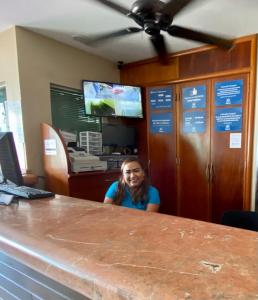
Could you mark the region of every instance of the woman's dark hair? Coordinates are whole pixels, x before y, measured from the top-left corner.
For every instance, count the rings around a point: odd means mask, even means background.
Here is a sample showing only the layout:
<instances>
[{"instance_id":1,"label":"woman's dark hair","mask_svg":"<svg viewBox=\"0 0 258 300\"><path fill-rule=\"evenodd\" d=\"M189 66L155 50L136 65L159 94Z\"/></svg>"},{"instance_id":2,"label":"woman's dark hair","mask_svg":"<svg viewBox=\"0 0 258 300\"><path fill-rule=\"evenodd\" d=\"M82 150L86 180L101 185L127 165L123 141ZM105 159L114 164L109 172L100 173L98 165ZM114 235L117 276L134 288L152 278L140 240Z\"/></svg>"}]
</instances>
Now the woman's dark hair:
<instances>
[{"instance_id":1,"label":"woman's dark hair","mask_svg":"<svg viewBox=\"0 0 258 300\"><path fill-rule=\"evenodd\" d=\"M146 201L147 199L147 194L149 185L149 181L145 170L145 167L142 161L136 158L129 158L125 160L124 160L121 166L121 174L119 178L118 183L117 190L114 199L114 203L117 205L121 205L121 203L124 197L125 197L126 187L127 186L124 180L123 179L123 171L125 167L128 163L135 162L137 162L140 166L145 174L144 180L143 181L139 187L130 190L131 195L133 200L133 203L137 203L141 201Z\"/></svg>"}]
</instances>

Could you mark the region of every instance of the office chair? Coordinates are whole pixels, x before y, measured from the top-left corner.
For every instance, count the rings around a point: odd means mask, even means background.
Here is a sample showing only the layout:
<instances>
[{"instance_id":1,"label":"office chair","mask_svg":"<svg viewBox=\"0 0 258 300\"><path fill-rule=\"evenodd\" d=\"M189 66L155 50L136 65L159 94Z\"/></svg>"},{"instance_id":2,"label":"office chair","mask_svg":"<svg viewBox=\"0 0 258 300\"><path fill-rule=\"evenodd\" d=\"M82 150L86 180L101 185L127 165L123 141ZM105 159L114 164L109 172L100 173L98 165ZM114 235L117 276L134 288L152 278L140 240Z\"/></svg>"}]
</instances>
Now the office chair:
<instances>
[{"instance_id":1,"label":"office chair","mask_svg":"<svg viewBox=\"0 0 258 300\"><path fill-rule=\"evenodd\" d=\"M228 211L224 212L224 213L221 220L221 224L224 225L240 228L254 231L258 231L258 213L256 212L251 211L247 211L231 210L233 211Z\"/></svg>"}]
</instances>

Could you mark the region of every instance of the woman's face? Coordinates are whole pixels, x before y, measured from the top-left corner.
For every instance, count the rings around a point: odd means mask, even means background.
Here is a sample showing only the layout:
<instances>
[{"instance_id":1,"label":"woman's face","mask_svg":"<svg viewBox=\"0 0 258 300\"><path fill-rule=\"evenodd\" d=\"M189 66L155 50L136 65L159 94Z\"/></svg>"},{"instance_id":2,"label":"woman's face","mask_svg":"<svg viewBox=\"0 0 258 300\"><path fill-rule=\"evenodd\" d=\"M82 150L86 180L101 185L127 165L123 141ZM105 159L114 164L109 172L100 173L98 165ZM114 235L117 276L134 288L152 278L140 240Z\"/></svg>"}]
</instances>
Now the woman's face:
<instances>
[{"instance_id":1,"label":"woman's face","mask_svg":"<svg viewBox=\"0 0 258 300\"><path fill-rule=\"evenodd\" d=\"M123 178L125 182L130 188L137 187L141 185L144 179L145 175L144 171L141 166L138 162L130 162L126 164L123 169Z\"/></svg>"}]
</instances>

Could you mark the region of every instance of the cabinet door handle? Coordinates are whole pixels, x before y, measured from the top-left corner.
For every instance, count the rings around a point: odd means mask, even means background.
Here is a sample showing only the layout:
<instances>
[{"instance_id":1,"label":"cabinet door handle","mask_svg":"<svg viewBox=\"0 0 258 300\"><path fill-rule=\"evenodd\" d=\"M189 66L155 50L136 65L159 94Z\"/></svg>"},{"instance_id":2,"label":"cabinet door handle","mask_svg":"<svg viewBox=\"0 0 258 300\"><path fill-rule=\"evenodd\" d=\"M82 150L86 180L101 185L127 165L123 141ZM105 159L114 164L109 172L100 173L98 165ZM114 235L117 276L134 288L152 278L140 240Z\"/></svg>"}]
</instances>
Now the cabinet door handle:
<instances>
[{"instance_id":1,"label":"cabinet door handle","mask_svg":"<svg viewBox=\"0 0 258 300\"><path fill-rule=\"evenodd\" d=\"M205 173L207 181L209 182L210 178L210 165L208 164L207 163Z\"/></svg>"},{"instance_id":2,"label":"cabinet door handle","mask_svg":"<svg viewBox=\"0 0 258 300\"><path fill-rule=\"evenodd\" d=\"M210 181L213 182L214 176L214 168L212 163L211 162L210 170L209 174L210 172Z\"/></svg>"}]
</instances>

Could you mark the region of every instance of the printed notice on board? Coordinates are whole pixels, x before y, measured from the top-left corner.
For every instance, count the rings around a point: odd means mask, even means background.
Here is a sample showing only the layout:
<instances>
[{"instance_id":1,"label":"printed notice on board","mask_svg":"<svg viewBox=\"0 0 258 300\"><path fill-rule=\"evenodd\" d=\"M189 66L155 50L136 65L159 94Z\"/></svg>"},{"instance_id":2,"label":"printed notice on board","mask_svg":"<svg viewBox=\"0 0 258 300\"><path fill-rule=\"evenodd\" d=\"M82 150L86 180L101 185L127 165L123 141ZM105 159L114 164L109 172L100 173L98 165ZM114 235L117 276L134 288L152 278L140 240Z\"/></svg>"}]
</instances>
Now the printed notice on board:
<instances>
[{"instance_id":1,"label":"printed notice on board","mask_svg":"<svg viewBox=\"0 0 258 300\"><path fill-rule=\"evenodd\" d=\"M153 88L149 90L149 96L152 110L153 109L159 109L168 108L172 108L172 88L171 86L167 86L165 87L157 88Z\"/></svg>"},{"instance_id":2,"label":"printed notice on board","mask_svg":"<svg viewBox=\"0 0 258 300\"><path fill-rule=\"evenodd\" d=\"M204 133L206 130L206 112L204 111L192 111L190 112L184 112L183 115L183 132L186 133Z\"/></svg>"},{"instance_id":3,"label":"printed notice on board","mask_svg":"<svg viewBox=\"0 0 258 300\"><path fill-rule=\"evenodd\" d=\"M215 111L215 130L218 131L241 131L242 129L242 107L235 107L231 108L217 108Z\"/></svg>"},{"instance_id":4,"label":"printed notice on board","mask_svg":"<svg viewBox=\"0 0 258 300\"><path fill-rule=\"evenodd\" d=\"M243 80L234 80L230 81L218 82L215 85L215 105L218 106L233 105L238 104L242 104L243 100Z\"/></svg>"},{"instance_id":5,"label":"printed notice on board","mask_svg":"<svg viewBox=\"0 0 258 300\"><path fill-rule=\"evenodd\" d=\"M45 155L55 155L57 154L57 150L56 141L55 139L45 139L44 142Z\"/></svg>"},{"instance_id":6,"label":"printed notice on board","mask_svg":"<svg viewBox=\"0 0 258 300\"><path fill-rule=\"evenodd\" d=\"M230 148L241 148L241 141L242 133L230 133Z\"/></svg>"},{"instance_id":7,"label":"printed notice on board","mask_svg":"<svg viewBox=\"0 0 258 300\"><path fill-rule=\"evenodd\" d=\"M200 86L189 87L183 88L183 108L185 109L204 108L206 107L206 86L204 85L198 85Z\"/></svg>"},{"instance_id":8,"label":"printed notice on board","mask_svg":"<svg viewBox=\"0 0 258 300\"><path fill-rule=\"evenodd\" d=\"M168 133L172 132L172 113L168 112L170 113L163 113L151 114L150 121L150 129L151 133Z\"/></svg>"}]
</instances>

